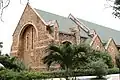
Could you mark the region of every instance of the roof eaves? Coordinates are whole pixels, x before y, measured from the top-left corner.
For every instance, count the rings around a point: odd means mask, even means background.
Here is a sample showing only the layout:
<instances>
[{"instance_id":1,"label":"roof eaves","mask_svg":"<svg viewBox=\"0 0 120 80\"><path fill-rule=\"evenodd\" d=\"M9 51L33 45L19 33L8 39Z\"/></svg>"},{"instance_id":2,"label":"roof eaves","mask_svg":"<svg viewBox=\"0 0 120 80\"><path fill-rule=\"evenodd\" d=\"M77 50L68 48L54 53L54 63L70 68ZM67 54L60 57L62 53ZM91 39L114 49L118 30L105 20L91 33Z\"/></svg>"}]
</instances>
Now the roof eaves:
<instances>
[{"instance_id":1,"label":"roof eaves","mask_svg":"<svg viewBox=\"0 0 120 80\"><path fill-rule=\"evenodd\" d=\"M93 38L91 42L90 41L90 46L92 46L94 42L98 35L96 34Z\"/></svg>"},{"instance_id":2,"label":"roof eaves","mask_svg":"<svg viewBox=\"0 0 120 80\"><path fill-rule=\"evenodd\" d=\"M32 9L41 20L45 25L48 25L38 13L34 8L32 8L33 7L28 4Z\"/></svg>"}]
</instances>

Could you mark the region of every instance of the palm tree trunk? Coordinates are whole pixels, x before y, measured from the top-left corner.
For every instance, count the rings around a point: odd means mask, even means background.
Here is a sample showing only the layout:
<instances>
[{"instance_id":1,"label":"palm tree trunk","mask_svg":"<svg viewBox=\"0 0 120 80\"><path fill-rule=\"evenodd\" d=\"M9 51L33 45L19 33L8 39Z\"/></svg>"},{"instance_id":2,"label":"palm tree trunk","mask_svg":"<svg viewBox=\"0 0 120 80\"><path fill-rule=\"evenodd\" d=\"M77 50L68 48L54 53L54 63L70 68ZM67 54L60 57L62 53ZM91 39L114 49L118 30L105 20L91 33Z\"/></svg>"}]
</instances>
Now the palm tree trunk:
<instances>
[{"instance_id":1,"label":"palm tree trunk","mask_svg":"<svg viewBox=\"0 0 120 80\"><path fill-rule=\"evenodd\" d=\"M65 71L66 69L65 74L65 79L68 80L69 80L68 77L68 72L69 74L68 70L69 72L68 67L65 67Z\"/></svg>"},{"instance_id":2,"label":"palm tree trunk","mask_svg":"<svg viewBox=\"0 0 120 80\"><path fill-rule=\"evenodd\" d=\"M65 77L66 80L70 80L68 78L68 69L65 74L66 74Z\"/></svg>"}]
</instances>

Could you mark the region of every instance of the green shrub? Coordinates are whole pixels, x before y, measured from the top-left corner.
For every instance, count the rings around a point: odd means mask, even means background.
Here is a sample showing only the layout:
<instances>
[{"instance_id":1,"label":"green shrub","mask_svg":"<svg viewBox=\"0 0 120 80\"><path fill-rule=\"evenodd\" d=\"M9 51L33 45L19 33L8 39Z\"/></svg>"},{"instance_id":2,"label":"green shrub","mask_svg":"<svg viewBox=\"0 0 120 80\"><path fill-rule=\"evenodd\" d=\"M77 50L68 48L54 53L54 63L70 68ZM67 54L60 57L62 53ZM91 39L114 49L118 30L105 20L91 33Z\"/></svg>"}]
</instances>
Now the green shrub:
<instances>
[{"instance_id":1,"label":"green shrub","mask_svg":"<svg viewBox=\"0 0 120 80\"><path fill-rule=\"evenodd\" d=\"M18 72L15 72L11 70L1 70L0 73L0 79L3 80L27 80L27 78L22 74Z\"/></svg>"},{"instance_id":2,"label":"green shrub","mask_svg":"<svg viewBox=\"0 0 120 80\"><path fill-rule=\"evenodd\" d=\"M22 61L16 58L17 57L12 57L7 54L3 55L0 55L0 63L7 69L11 69L15 71L20 71L18 72L25 70L26 70L26 68Z\"/></svg>"},{"instance_id":3,"label":"green shrub","mask_svg":"<svg viewBox=\"0 0 120 80\"><path fill-rule=\"evenodd\" d=\"M95 76L97 76L99 78L103 78L103 76L107 75L108 71L107 68L108 70L108 66L101 60L94 62L91 63L91 66L94 71Z\"/></svg>"},{"instance_id":4,"label":"green shrub","mask_svg":"<svg viewBox=\"0 0 120 80\"><path fill-rule=\"evenodd\" d=\"M119 68L110 68L112 69L108 69L108 74L119 74Z\"/></svg>"},{"instance_id":5,"label":"green shrub","mask_svg":"<svg viewBox=\"0 0 120 80\"><path fill-rule=\"evenodd\" d=\"M39 72L28 72L30 71L16 72L12 70L4 69L2 70L0 70L0 80L25 80L40 79L54 78L58 78L63 77L61 78L65 77L65 71L64 70L60 71L46 72L43 73ZM67 75L69 76L73 76L71 77L76 76L95 76L96 74L95 70L93 69L78 69L80 70L76 70L72 71L72 74ZM108 69L108 73L110 74L113 73L111 74L118 73L119 72L118 68L114 68L112 69Z\"/></svg>"},{"instance_id":6,"label":"green shrub","mask_svg":"<svg viewBox=\"0 0 120 80\"><path fill-rule=\"evenodd\" d=\"M108 67L109 68L113 68L114 66L112 62L112 59L110 55L108 55L110 54L106 52L97 51L93 52L90 56L88 56L89 63L99 61L99 60L103 60L103 61Z\"/></svg>"}]
</instances>

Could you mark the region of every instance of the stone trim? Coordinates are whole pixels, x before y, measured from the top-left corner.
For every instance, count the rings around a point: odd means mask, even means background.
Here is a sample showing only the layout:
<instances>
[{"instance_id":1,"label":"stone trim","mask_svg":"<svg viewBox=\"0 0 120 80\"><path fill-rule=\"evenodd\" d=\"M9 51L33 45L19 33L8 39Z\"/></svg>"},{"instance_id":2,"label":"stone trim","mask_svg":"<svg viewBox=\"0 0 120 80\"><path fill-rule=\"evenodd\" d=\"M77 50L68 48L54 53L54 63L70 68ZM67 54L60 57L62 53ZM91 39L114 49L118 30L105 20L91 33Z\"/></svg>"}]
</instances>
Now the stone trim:
<instances>
[{"instance_id":1,"label":"stone trim","mask_svg":"<svg viewBox=\"0 0 120 80\"><path fill-rule=\"evenodd\" d=\"M49 38L50 39L54 40L54 39L50 34L46 34Z\"/></svg>"},{"instance_id":2,"label":"stone trim","mask_svg":"<svg viewBox=\"0 0 120 80\"><path fill-rule=\"evenodd\" d=\"M65 32L59 31L59 34L62 34L74 36L74 34L73 33Z\"/></svg>"},{"instance_id":3,"label":"stone trim","mask_svg":"<svg viewBox=\"0 0 120 80\"><path fill-rule=\"evenodd\" d=\"M97 37L99 35L96 34L93 38L91 42L90 41L90 45L91 47Z\"/></svg>"},{"instance_id":4,"label":"stone trim","mask_svg":"<svg viewBox=\"0 0 120 80\"><path fill-rule=\"evenodd\" d=\"M105 47L106 51L107 50L109 46L111 41L112 41L112 38L110 38L107 43Z\"/></svg>"},{"instance_id":5,"label":"stone trim","mask_svg":"<svg viewBox=\"0 0 120 80\"><path fill-rule=\"evenodd\" d=\"M43 19L37 12L34 8L31 8L33 7L29 4L25 5L27 6L28 5L36 14L41 20L45 25L48 25Z\"/></svg>"},{"instance_id":6,"label":"stone trim","mask_svg":"<svg viewBox=\"0 0 120 80\"><path fill-rule=\"evenodd\" d=\"M38 31L35 25L35 24L32 23L32 22L28 22L24 24L20 31L18 35L18 41L17 46L19 46L20 37L21 37L23 31L24 33L24 31L27 27L27 25L31 25L35 28L37 39L38 42Z\"/></svg>"},{"instance_id":7,"label":"stone trim","mask_svg":"<svg viewBox=\"0 0 120 80\"><path fill-rule=\"evenodd\" d=\"M90 45L91 47L94 43L97 37L99 39L100 43L102 46L102 47L104 50L105 52L105 47L104 47L102 42L99 36L96 34L93 38L91 42L90 41ZM99 46L95 46L98 48L99 48ZM100 46L100 48L101 48L101 47Z\"/></svg>"},{"instance_id":8,"label":"stone trim","mask_svg":"<svg viewBox=\"0 0 120 80\"><path fill-rule=\"evenodd\" d=\"M32 9L32 6L28 3L27 3L22 14L20 19L17 25L18 25L22 17L22 16L24 13L27 7L30 7L41 20L43 23L44 24L46 25L44 26L48 25L43 19L36 11L33 7ZM14 35L17 28L17 26L14 31L12 37Z\"/></svg>"},{"instance_id":9,"label":"stone trim","mask_svg":"<svg viewBox=\"0 0 120 80\"><path fill-rule=\"evenodd\" d=\"M59 40L59 31L58 30L59 26L57 20L51 20L46 23L49 24L45 27L50 27L50 25L53 25L54 29L54 33L52 37L50 34L47 34L47 35L50 39L54 39L55 41L55 37L57 37L56 41L57 40ZM55 29L57 26L57 34L56 32L55 34ZM56 33L57 35L55 36L55 35ZM46 29L45 31L47 31Z\"/></svg>"},{"instance_id":10,"label":"stone trim","mask_svg":"<svg viewBox=\"0 0 120 80\"><path fill-rule=\"evenodd\" d=\"M16 53L17 51L18 50L10 52L11 53Z\"/></svg>"},{"instance_id":11,"label":"stone trim","mask_svg":"<svg viewBox=\"0 0 120 80\"><path fill-rule=\"evenodd\" d=\"M47 39L38 41L39 42L50 41L54 40L52 39Z\"/></svg>"},{"instance_id":12,"label":"stone trim","mask_svg":"<svg viewBox=\"0 0 120 80\"><path fill-rule=\"evenodd\" d=\"M54 25L55 23L54 27L55 31L54 29L54 39L57 40L59 40L59 25L56 19L55 21ZM56 28L56 26L57 27L57 31ZM55 32L56 29L56 33ZM55 39L55 38L56 38L57 39Z\"/></svg>"},{"instance_id":13,"label":"stone trim","mask_svg":"<svg viewBox=\"0 0 120 80\"><path fill-rule=\"evenodd\" d=\"M108 42L105 47L106 51L109 53L112 58L112 63L113 61L115 67L116 63L116 62L115 58L116 54L120 53L119 52L115 43L113 39L114 38L110 38L108 41Z\"/></svg>"},{"instance_id":14,"label":"stone trim","mask_svg":"<svg viewBox=\"0 0 120 80\"><path fill-rule=\"evenodd\" d=\"M62 43L67 41L68 42L72 43L72 41L68 40L63 40Z\"/></svg>"},{"instance_id":15,"label":"stone trim","mask_svg":"<svg viewBox=\"0 0 120 80\"><path fill-rule=\"evenodd\" d=\"M39 49L44 48L49 46L43 46L41 47L37 47L34 49Z\"/></svg>"},{"instance_id":16,"label":"stone trim","mask_svg":"<svg viewBox=\"0 0 120 80\"><path fill-rule=\"evenodd\" d=\"M106 51L107 50L109 46L111 41L113 41L114 44L117 50L119 50L117 48L117 46L114 40L112 39L114 38L110 38L108 42L105 47ZM120 51L118 51L118 52L119 52Z\"/></svg>"}]
</instances>

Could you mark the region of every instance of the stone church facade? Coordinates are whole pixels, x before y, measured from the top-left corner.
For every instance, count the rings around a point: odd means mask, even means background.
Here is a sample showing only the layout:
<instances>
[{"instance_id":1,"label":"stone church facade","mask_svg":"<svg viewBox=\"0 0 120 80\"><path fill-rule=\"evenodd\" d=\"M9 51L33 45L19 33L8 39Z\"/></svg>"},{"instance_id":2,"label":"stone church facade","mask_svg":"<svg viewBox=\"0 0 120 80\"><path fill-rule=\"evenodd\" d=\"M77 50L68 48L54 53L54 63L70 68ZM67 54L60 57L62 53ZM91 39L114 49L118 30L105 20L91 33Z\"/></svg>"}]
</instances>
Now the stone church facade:
<instances>
[{"instance_id":1,"label":"stone church facade","mask_svg":"<svg viewBox=\"0 0 120 80\"><path fill-rule=\"evenodd\" d=\"M11 53L9 53L13 56L15 56L23 61L25 65L33 69L34 70L44 70L46 68L42 61L42 58L46 55L45 51L49 44L53 43L58 44L60 44L66 41L68 41L74 44L79 44L81 42L85 42L88 38L81 36L80 38L80 34L78 29L77 28L73 29L76 31L72 32L68 32L60 31L59 29L60 25L57 20L53 20L45 21L37 11L28 4L27 4L21 17L15 30L13 34L13 41L11 49ZM118 48L116 44L112 38L110 38L110 39L106 45L105 47L102 43L102 41L99 36L100 35L94 34L89 43L91 47L92 47L97 50L106 51L108 51L112 57L114 64L115 62L115 55L120 52L118 52ZM73 27L72 25L71 27Z\"/></svg>"}]
</instances>

